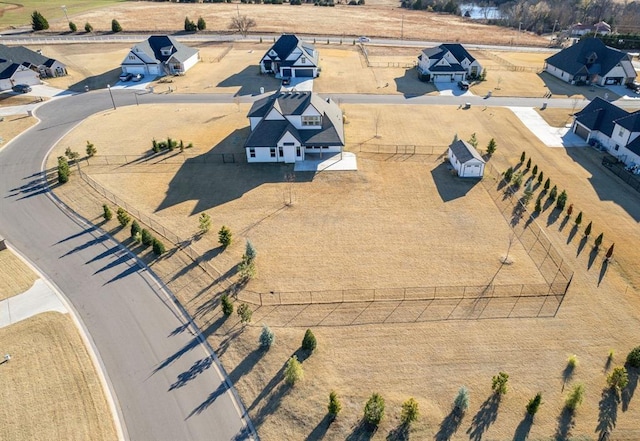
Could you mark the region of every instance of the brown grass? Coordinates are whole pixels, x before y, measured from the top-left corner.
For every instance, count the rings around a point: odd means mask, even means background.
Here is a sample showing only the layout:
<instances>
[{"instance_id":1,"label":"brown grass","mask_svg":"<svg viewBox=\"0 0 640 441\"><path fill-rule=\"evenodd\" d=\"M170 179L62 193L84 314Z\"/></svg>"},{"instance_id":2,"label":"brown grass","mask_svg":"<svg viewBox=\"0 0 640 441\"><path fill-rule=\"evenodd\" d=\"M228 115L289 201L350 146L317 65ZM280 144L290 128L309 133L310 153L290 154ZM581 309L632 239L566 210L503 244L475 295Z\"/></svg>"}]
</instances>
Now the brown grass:
<instances>
[{"instance_id":1,"label":"brown grass","mask_svg":"<svg viewBox=\"0 0 640 441\"><path fill-rule=\"evenodd\" d=\"M0 301L21 293L29 289L35 281L37 277L26 264L9 250L5 249L0 252Z\"/></svg>"},{"instance_id":2,"label":"brown grass","mask_svg":"<svg viewBox=\"0 0 640 441\"><path fill-rule=\"evenodd\" d=\"M3 422L2 439L11 440L115 440L116 436L110 412L90 358L74 325L69 316L53 312L48 312L0 329L0 339L3 343L2 353L9 353L12 357L11 361L0 365L3 380L0 389L0 402L5 403L0 409L0 418Z\"/></svg>"},{"instance_id":3,"label":"brown grass","mask_svg":"<svg viewBox=\"0 0 640 441\"><path fill-rule=\"evenodd\" d=\"M539 108L535 108L536 112L550 125L553 127L564 127L568 124L572 123L573 119L572 114L575 113L570 110L572 109L548 108L542 110Z\"/></svg>"},{"instance_id":4,"label":"brown grass","mask_svg":"<svg viewBox=\"0 0 640 441\"><path fill-rule=\"evenodd\" d=\"M0 127L2 130L0 133L0 138L2 138L2 142L0 145L0 150L10 141L21 133L37 123L37 119L23 114L21 115L15 115L5 116L3 121L0 122Z\"/></svg>"}]
</instances>

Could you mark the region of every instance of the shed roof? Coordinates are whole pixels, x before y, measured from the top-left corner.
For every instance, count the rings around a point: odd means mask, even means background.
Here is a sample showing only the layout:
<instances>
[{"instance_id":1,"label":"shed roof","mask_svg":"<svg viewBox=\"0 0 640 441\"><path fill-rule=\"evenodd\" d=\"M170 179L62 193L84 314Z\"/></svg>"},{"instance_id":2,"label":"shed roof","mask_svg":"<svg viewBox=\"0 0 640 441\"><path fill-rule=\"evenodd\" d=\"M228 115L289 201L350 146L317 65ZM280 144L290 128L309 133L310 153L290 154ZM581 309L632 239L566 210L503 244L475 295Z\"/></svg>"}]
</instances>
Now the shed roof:
<instances>
[{"instance_id":1,"label":"shed roof","mask_svg":"<svg viewBox=\"0 0 640 441\"><path fill-rule=\"evenodd\" d=\"M457 140L449 146L453 154L459 162L463 164L473 159L477 160L483 163L485 163L484 159L480 155L474 147L465 141L461 140Z\"/></svg>"}]
</instances>

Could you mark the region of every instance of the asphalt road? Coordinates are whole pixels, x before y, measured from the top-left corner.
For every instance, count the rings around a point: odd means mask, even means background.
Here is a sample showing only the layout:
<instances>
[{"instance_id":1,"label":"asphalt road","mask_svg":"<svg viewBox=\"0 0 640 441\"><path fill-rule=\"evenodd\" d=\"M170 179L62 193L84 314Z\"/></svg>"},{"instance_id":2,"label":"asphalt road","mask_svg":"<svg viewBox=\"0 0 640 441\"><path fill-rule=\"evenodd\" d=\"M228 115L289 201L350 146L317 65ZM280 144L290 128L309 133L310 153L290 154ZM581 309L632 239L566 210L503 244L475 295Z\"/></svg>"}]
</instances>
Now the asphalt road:
<instances>
[{"instance_id":1,"label":"asphalt road","mask_svg":"<svg viewBox=\"0 0 640 441\"><path fill-rule=\"evenodd\" d=\"M48 195L40 173L43 161L52 144L87 116L110 107L111 102L107 93L102 91L52 101L41 107L36 114L41 120L39 124L17 138L0 152L0 233L52 280L70 301L90 335L104 366L120 412L125 432L130 440L248 440L250 432L232 391L218 369L217 361L194 334L186 319L149 271L142 268L136 259L100 230L80 222L60 209ZM135 104L132 94L117 96L117 102ZM205 332L214 332L217 324L213 323Z\"/></svg>"}]
</instances>

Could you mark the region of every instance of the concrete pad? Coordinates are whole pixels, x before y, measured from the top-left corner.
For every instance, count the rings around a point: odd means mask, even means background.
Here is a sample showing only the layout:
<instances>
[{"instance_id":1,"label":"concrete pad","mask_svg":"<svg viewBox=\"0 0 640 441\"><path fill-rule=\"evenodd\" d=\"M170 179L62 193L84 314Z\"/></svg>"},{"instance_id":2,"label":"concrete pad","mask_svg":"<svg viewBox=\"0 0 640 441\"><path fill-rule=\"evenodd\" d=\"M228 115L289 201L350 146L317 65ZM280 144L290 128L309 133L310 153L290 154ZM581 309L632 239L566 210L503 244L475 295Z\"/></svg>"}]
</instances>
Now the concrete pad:
<instances>
[{"instance_id":1,"label":"concrete pad","mask_svg":"<svg viewBox=\"0 0 640 441\"><path fill-rule=\"evenodd\" d=\"M33 91L25 95L40 97L47 97L51 99L58 98L75 95L77 93L67 90L65 90L52 87L45 84L31 86Z\"/></svg>"},{"instance_id":2,"label":"concrete pad","mask_svg":"<svg viewBox=\"0 0 640 441\"><path fill-rule=\"evenodd\" d=\"M313 78L294 78L296 77L290 79L290 84L286 86L282 85L280 90L284 92L289 91L309 91L309 92L313 91Z\"/></svg>"},{"instance_id":3,"label":"concrete pad","mask_svg":"<svg viewBox=\"0 0 640 441\"><path fill-rule=\"evenodd\" d=\"M357 166L356 155L351 152L343 152L342 154L338 153L327 156L326 155L321 159L307 159L310 155L305 156L305 161L295 162L294 171L299 172L339 171L352 171L357 170Z\"/></svg>"},{"instance_id":4,"label":"concrete pad","mask_svg":"<svg viewBox=\"0 0 640 441\"><path fill-rule=\"evenodd\" d=\"M582 147L587 145L583 139L571 132L569 127L556 128L549 125L533 108L527 107L508 107L523 123L526 127L544 143L547 147Z\"/></svg>"},{"instance_id":5,"label":"concrete pad","mask_svg":"<svg viewBox=\"0 0 640 441\"><path fill-rule=\"evenodd\" d=\"M475 96L470 90L462 90L458 87L457 82L435 82L433 83L439 92L439 95L444 96Z\"/></svg>"},{"instance_id":6,"label":"concrete pad","mask_svg":"<svg viewBox=\"0 0 640 441\"><path fill-rule=\"evenodd\" d=\"M640 94L633 91L625 86L607 86L605 87L621 97L620 99L627 100L638 100L640 106Z\"/></svg>"},{"instance_id":7,"label":"concrete pad","mask_svg":"<svg viewBox=\"0 0 640 441\"><path fill-rule=\"evenodd\" d=\"M62 313L67 313L68 311L55 293L42 279L38 279L30 289L23 293L0 302L0 328L5 327L33 316L44 312L55 311Z\"/></svg>"}]
</instances>

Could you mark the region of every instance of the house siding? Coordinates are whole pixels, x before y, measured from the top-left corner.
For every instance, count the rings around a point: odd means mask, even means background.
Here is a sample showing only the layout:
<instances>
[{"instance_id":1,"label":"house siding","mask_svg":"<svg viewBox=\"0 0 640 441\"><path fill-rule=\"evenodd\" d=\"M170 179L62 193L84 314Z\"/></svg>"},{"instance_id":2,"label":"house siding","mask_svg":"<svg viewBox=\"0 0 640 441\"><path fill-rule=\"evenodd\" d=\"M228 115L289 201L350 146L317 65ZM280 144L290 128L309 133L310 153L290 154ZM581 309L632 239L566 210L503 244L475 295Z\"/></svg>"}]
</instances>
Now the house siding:
<instances>
[{"instance_id":1,"label":"house siding","mask_svg":"<svg viewBox=\"0 0 640 441\"><path fill-rule=\"evenodd\" d=\"M270 155L270 151L271 147L255 147L255 157L251 157L250 152L251 148L245 148L246 152L247 162L251 163L258 162L263 163L267 163L271 162L273 163L278 162L277 151L276 147L276 157L272 158Z\"/></svg>"}]
</instances>

